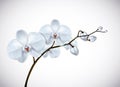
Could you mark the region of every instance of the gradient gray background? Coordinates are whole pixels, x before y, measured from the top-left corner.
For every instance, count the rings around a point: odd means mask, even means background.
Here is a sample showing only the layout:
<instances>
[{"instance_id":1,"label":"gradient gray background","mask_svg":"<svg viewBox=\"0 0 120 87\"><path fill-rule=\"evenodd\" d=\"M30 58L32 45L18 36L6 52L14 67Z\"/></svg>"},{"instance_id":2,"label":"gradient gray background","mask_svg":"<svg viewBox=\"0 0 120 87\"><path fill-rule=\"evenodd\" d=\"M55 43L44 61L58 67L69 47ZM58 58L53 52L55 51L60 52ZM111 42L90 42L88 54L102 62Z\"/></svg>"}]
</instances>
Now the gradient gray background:
<instances>
[{"instance_id":1,"label":"gradient gray background","mask_svg":"<svg viewBox=\"0 0 120 87\"><path fill-rule=\"evenodd\" d=\"M29 80L28 87L120 87L120 33L119 35L120 29L120 1L118 0L61 0L40 0L36 1L26 0L1 0L0 3L0 87L23 87L26 76L30 67L32 63L32 58L29 56L25 63L20 63L9 58L6 51L7 45L10 40L15 38L16 31L20 29L25 29L28 33L33 31L38 32L41 26L49 23L54 19L58 19L62 25L64 24L70 27L74 37L79 29L83 30L89 32L87 33L94 31L98 26L102 26L110 32L103 34L99 33L95 34L98 38L96 42L92 43L81 41L83 40L78 40L80 54L78 56L74 56L64 49L61 49L61 55L57 58L51 59L53 58L42 58L36 66Z\"/></svg>"}]
</instances>

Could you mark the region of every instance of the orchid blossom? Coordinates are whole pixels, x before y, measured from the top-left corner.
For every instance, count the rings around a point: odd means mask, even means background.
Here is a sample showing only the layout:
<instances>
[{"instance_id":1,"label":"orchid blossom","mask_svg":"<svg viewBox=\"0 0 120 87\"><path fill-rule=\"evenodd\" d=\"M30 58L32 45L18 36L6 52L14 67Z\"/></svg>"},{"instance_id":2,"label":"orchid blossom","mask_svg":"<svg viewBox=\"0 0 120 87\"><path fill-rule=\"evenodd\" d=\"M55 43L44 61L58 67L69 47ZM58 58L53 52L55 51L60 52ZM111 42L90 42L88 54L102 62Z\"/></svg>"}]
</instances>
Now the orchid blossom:
<instances>
[{"instance_id":1,"label":"orchid blossom","mask_svg":"<svg viewBox=\"0 0 120 87\"><path fill-rule=\"evenodd\" d=\"M54 40L57 45L64 44L66 42L71 40L71 32L69 28L70 27L68 27L65 25L60 25L59 21L57 20L53 20L51 23L51 25L47 25L49 24L43 26L40 30L40 34L41 32L45 38L46 42L46 44L52 44L53 42Z\"/></svg>"},{"instance_id":2,"label":"orchid blossom","mask_svg":"<svg viewBox=\"0 0 120 87\"><path fill-rule=\"evenodd\" d=\"M70 41L71 39L71 32L70 28L65 25L60 25L59 21L57 20L53 20L49 26L48 24L43 26L40 30L40 33L44 36L46 41L46 45L49 45L45 47L48 48L50 44L51 45L55 40L55 44L58 45L60 45ZM54 48L56 49L52 49L43 56L46 57L49 55L51 56L49 57L55 58L59 56L60 54L60 49L58 48ZM78 51L74 52L76 51L73 52L73 49L77 49L77 46L73 47L72 47L70 52L75 55L78 54ZM65 46L66 49L69 47Z\"/></svg>"},{"instance_id":3,"label":"orchid blossom","mask_svg":"<svg viewBox=\"0 0 120 87\"><path fill-rule=\"evenodd\" d=\"M43 36L41 34L33 32L28 34L27 36L27 33L23 30L19 30L16 34L16 39L12 40L8 45L8 53L11 59L14 59L19 61L20 62L24 62L26 59L28 54L32 55L34 57L38 57L40 54L45 45L45 41Z\"/></svg>"}]
</instances>

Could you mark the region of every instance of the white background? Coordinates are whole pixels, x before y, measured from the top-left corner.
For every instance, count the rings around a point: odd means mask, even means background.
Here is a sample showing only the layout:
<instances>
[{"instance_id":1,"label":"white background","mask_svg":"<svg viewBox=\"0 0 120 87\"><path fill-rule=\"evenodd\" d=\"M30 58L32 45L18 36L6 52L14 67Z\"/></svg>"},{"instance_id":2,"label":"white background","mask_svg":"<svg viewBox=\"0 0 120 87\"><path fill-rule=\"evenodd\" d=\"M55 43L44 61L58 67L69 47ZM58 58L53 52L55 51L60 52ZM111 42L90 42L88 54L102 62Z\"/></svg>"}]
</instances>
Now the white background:
<instances>
[{"instance_id":1,"label":"white background","mask_svg":"<svg viewBox=\"0 0 120 87\"><path fill-rule=\"evenodd\" d=\"M78 38L79 52L80 52L78 56L74 56L64 49L61 49L61 55L57 58L42 58L35 67L33 71L29 80L28 87L120 87L120 37L120 33L119 35L120 29L120 0L68 0L70 1L64 0L40 0L36 1L26 0L21 0L17 1L13 0L1 0L0 3L0 87L23 87L29 69L32 63L32 59L30 55L24 63L20 63L14 60L11 60L8 56L6 48L10 40L14 39L16 33L19 29L23 29L29 33L33 31L38 32L41 26L46 24L50 24L53 19L58 19L62 25L64 24L70 27L74 38L75 34L76 35L78 30L83 30L89 33L95 30L98 26L102 26L110 32L104 34L100 33L96 33L97 38L96 42L92 43L83 41Z\"/></svg>"}]
</instances>

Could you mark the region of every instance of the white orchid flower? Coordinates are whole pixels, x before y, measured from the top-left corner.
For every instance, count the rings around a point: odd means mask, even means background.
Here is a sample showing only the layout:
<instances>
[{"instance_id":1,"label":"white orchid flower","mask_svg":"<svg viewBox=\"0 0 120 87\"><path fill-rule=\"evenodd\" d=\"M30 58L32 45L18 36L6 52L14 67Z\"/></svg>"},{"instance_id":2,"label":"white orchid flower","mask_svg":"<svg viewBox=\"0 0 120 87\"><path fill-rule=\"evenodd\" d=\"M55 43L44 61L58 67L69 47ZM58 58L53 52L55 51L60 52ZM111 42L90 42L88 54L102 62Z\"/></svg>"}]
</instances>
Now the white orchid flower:
<instances>
[{"instance_id":1,"label":"white orchid flower","mask_svg":"<svg viewBox=\"0 0 120 87\"><path fill-rule=\"evenodd\" d=\"M33 57L37 57L39 56L41 51L44 47L45 45L45 41L43 36L39 33L32 32L28 34L23 30L19 30L16 34L16 39L12 40L8 45L8 48L7 48L9 56L10 56L10 58L17 60L20 62L24 62L26 59L28 54L32 55Z\"/></svg>"},{"instance_id":2,"label":"white orchid flower","mask_svg":"<svg viewBox=\"0 0 120 87\"><path fill-rule=\"evenodd\" d=\"M59 21L57 20L53 20L51 23L51 25L44 25L40 30L40 32L44 37L46 41L46 43L48 46L49 47L52 43L53 45L54 40L55 41L55 45L61 45L65 43L66 42L70 41L71 37L71 32L69 28L70 27L68 27L64 25L60 25ZM54 58L59 56L60 52L60 49L58 48L54 48L56 49L52 49L48 52L47 52L45 57L48 55L50 55L50 57Z\"/></svg>"},{"instance_id":3,"label":"white orchid flower","mask_svg":"<svg viewBox=\"0 0 120 87\"><path fill-rule=\"evenodd\" d=\"M59 21L57 20L53 20L51 23L51 25L45 25L40 29L40 33L42 33L46 40L46 44L52 44L53 42L54 41L55 41L57 45L63 44L68 41L70 41L71 37L71 32L69 28L70 27L68 27L64 25L60 25Z\"/></svg>"}]
</instances>

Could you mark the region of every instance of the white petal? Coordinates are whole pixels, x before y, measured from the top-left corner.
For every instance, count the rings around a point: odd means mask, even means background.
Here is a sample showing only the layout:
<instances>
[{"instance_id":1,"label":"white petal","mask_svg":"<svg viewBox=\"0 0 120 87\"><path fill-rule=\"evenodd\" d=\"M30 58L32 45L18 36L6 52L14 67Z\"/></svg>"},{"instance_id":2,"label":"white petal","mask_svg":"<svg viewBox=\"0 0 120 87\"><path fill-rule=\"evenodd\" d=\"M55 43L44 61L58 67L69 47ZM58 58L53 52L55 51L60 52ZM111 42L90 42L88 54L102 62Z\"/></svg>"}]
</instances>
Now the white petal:
<instances>
[{"instance_id":1,"label":"white petal","mask_svg":"<svg viewBox=\"0 0 120 87\"><path fill-rule=\"evenodd\" d=\"M22 56L22 45L16 40L12 40L8 45L7 49L8 53L8 54L10 57L11 58L16 60L20 57Z\"/></svg>"},{"instance_id":2,"label":"white petal","mask_svg":"<svg viewBox=\"0 0 120 87\"><path fill-rule=\"evenodd\" d=\"M42 53L48 49L50 46L51 48L52 43L51 45L47 45L47 43L44 48L41 53ZM45 59L49 54L49 52L50 51L46 52L43 56Z\"/></svg>"},{"instance_id":3,"label":"white petal","mask_svg":"<svg viewBox=\"0 0 120 87\"><path fill-rule=\"evenodd\" d=\"M17 30L16 37L16 38L21 44L26 45L28 40L27 33L23 30L19 30L18 32Z\"/></svg>"},{"instance_id":4,"label":"white petal","mask_svg":"<svg viewBox=\"0 0 120 87\"><path fill-rule=\"evenodd\" d=\"M17 59L19 62L23 63L27 58L27 53L23 51L22 54L22 56Z\"/></svg>"},{"instance_id":5,"label":"white petal","mask_svg":"<svg viewBox=\"0 0 120 87\"><path fill-rule=\"evenodd\" d=\"M75 46L70 48L70 52L75 55L78 55L79 53L79 51L77 47Z\"/></svg>"},{"instance_id":6,"label":"white petal","mask_svg":"<svg viewBox=\"0 0 120 87\"><path fill-rule=\"evenodd\" d=\"M57 20L53 20L51 23L51 27L54 33L58 31L60 26L59 21Z\"/></svg>"},{"instance_id":7,"label":"white petal","mask_svg":"<svg viewBox=\"0 0 120 87\"><path fill-rule=\"evenodd\" d=\"M63 47L66 49L67 51L70 47L71 46L67 45Z\"/></svg>"},{"instance_id":8,"label":"white petal","mask_svg":"<svg viewBox=\"0 0 120 87\"><path fill-rule=\"evenodd\" d=\"M88 40L88 36L83 36L88 34L85 32L84 32L80 33L81 38L80 36L80 38L85 41L87 41Z\"/></svg>"},{"instance_id":9,"label":"white petal","mask_svg":"<svg viewBox=\"0 0 120 87\"><path fill-rule=\"evenodd\" d=\"M36 58L40 56L41 52L39 51L38 53L35 49L31 48L29 52L31 54L29 55L33 55L31 56Z\"/></svg>"},{"instance_id":10,"label":"white petal","mask_svg":"<svg viewBox=\"0 0 120 87\"><path fill-rule=\"evenodd\" d=\"M59 31L58 32L60 39L62 42L63 43L64 43L71 40L71 32L69 28L67 26L61 25Z\"/></svg>"},{"instance_id":11,"label":"white petal","mask_svg":"<svg viewBox=\"0 0 120 87\"><path fill-rule=\"evenodd\" d=\"M97 38L96 36L89 36L88 39L90 42L94 42Z\"/></svg>"},{"instance_id":12,"label":"white petal","mask_svg":"<svg viewBox=\"0 0 120 87\"><path fill-rule=\"evenodd\" d=\"M55 58L59 56L60 54L60 49L56 48L52 49L49 51L49 54L51 58Z\"/></svg>"},{"instance_id":13,"label":"white petal","mask_svg":"<svg viewBox=\"0 0 120 87\"><path fill-rule=\"evenodd\" d=\"M52 36L53 32L50 26L48 25L43 26L40 30L40 32L44 37L45 39L47 44L51 43L53 40Z\"/></svg>"},{"instance_id":14,"label":"white petal","mask_svg":"<svg viewBox=\"0 0 120 87\"><path fill-rule=\"evenodd\" d=\"M56 39L55 40L55 45L63 45L63 43L59 37Z\"/></svg>"},{"instance_id":15,"label":"white petal","mask_svg":"<svg viewBox=\"0 0 120 87\"><path fill-rule=\"evenodd\" d=\"M49 53L50 52L46 52L43 56L44 58L48 57Z\"/></svg>"},{"instance_id":16,"label":"white petal","mask_svg":"<svg viewBox=\"0 0 120 87\"><path fill-rule=\"evenodd\" d=\"M38 52L42 50L44 48L45 44L45 40L43 36L39 33L37 33L33 32L29 34L28 43L31 47L32 48Z\"/></svg>"}]
</instances>

